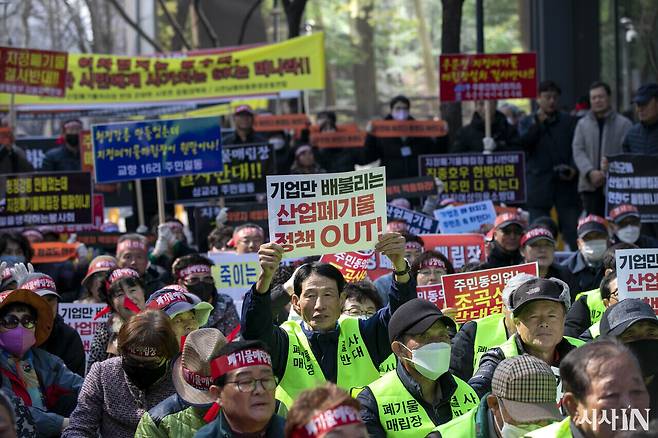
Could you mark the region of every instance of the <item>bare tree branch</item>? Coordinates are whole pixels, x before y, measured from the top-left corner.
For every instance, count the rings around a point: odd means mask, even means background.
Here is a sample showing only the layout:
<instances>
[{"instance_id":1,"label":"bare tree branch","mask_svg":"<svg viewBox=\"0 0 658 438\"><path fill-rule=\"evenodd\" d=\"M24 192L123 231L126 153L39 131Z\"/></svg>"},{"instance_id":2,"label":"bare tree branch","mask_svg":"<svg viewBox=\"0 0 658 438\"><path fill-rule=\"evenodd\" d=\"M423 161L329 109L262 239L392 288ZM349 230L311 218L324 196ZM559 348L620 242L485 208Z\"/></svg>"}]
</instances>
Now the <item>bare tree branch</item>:
<instances>
[{"instance_id":1,"label":"bare tree branch","mask_svg":"<svg viewBox=\"0 0 658 438\"><path fill-rule=\"evenodd\" d=\"M249 10L244 19L241 26L240 35L238 41L238 45L242 45L243 44L244 36L246 31L247 25L250 19L254 12L257 8L262 2L262 0L256 0Z\"/></svg>"},{"instance_id":2,"label":"bare tree branch","mask_svg":"<svg viewBox=\"0 0 658 438\"><path fill-rule=\"evenodd\" d=\"M166 6L165 0L158 0L159 3L164 12L165 16L172 26L175 32L180 39L183 45L187 50L191 50L192 47L190 45L187 41L181 28L179 24L169 11Z\"/></svg>"},{"instance_id":3,"label":"bare tree branch","mask_svg":"<svg viewBox=\"0 0 658 438\"><path fill-rule=\"evenodd\" d=\"M150 44L152 45L154 49L158 52L164 52L161 46L148 35L136 22L131 19L121 5L115 0L108 0L115 8L126 22L128 24L143 38Z\"/></svg>"},{"instance_id":4,"label":"bare tree branch","mask_svg":"<svg viewBox=\"0 0 658 438\"><path fill-rule=\"evenodd\" d=\"M81 52L85 53L89 52L86 42L85 35L85 30L80 16L77 10L66 0L62 0L70 16L77 33L78 33L78 46Z\"/></svg>"},{"instance_id":5,"label":"bare tree branch","mask_svg":"<svg viewBox=\"0 0 658 438\"><path fill-rule=\"evenodd\" d=\"M199 4L201 0L194 0L193 4L196 14L202 22L203 26L211 40L213 44L213 47L219 47L219 40L216 33L215 33L206 16L204 11L202 9Z\"/></svg>"}]
</instances>

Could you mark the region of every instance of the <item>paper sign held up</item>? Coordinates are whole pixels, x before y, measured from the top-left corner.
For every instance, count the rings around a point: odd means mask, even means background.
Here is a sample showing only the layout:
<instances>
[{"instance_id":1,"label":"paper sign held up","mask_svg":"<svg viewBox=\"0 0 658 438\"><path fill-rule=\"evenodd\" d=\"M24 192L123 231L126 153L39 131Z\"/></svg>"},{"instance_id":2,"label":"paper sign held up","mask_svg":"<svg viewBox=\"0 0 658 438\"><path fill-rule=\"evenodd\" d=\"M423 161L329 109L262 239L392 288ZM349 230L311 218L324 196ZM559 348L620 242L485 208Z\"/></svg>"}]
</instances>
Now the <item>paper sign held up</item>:
<instances>
[{"instance_id":1,"label":"paper sign held up","mask_svg":"<svg viewBox=\"0 0 658 438\"><path fill-rule=\"evenodd\" d=\"M619 300L630 298L636 298L641 299L650 304L658 315L658 248L651 248L649 249L635 249L617 250L615 251Z\"/></svg>"}]
</instances>

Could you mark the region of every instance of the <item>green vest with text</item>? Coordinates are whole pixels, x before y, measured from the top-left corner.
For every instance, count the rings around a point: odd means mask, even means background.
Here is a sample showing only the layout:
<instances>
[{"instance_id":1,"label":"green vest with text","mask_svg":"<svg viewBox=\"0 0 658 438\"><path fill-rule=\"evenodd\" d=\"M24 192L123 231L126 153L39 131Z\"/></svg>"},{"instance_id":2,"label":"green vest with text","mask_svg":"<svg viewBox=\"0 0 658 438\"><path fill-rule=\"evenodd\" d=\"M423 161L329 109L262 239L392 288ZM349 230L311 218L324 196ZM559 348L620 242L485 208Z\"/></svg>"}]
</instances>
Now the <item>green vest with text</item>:
<instances>
[{"instance_id":1,"label":"green vest with text","mask_svg":"<svg viewBox=\"0 0 658 438\"><path fill-rule=\"evenodd\" d=\"M526 438L572 438L572 434L570 428L570 416L559 422L553 423L545 427L536 430L525 435Z\"/></svg>"},{"instance_id":2,"label":"green vest with text","mask_svg":"<svg viewBox=\"0 0 658 438\"><path fill-rule=\"evenodd\" d=\"M516 342L516 336L511 336L506 342L502 344L498 347L502 350L506 358L510 358L519 355L518 348ZM581 340L572 337L564 336L564 339L568 341L572 345L575 347L579 347L585 344L585 342Z\"/></svg>"},{"instance_id":3,"label":"green vest with text","mask_svg":"<svg viewBox=\"0 0 658 438\"><path fill-rule=\"evenodd\" d=\"M379 367L379 371L380 377L389 372L396 369L397 363L397 357L392 353L385 361L381 363Z\"/></svg>"},{"instance_id":4,"label":"green vest with text","mask_svg":"<svg viewBox=\"0 0 658 438\"><path fill-rule=\"evenodd\" d=\"M589 329L591 335L594 340L600 336L600 322L602 321L598 321L592 325Z\"/></svg>"},{"instance_id":5,"label":"green vest with text","mask_svg":"<svg viewBox=\"0 0 658 438\"><path fill-rule=\"evenodd\" d=\"M290 408L294 400L302 391L314 388L323 384L327 381L302 329L299 323L292 321L287 321L280 326L288 333L289 344L287 362L284 374L276 391L276 398ZM370 356L359 330L359 320L355 318L340 318L339 323L339 335L337 353L337 386L349 391L351 387L365 386L379 378L379 373Z\"/></svg>"},{"instance_id":6,"label":"green vest with text","mask_svg":"<svg viewBox=\"0 0 658 438\"><path fill-rule=\"evenodd\" d=\"M504 321L504 316L501 312L500 314L493 314L475 321L477 325L473 351L474 355L473 367L474 373L478 369L481 356L487 351L492 348L500 345L507 340L507 334Z\"/></svg>"},{"instance_id":7,"label":"green vest with text","mask_svg":"<svg viewBox=\"0 0 658 438\"><path fill-rule=\"evenodd\" d=\"M586 304L588 308L590 316L590 323L593 324L599 321L606 309L601 296L599 289L594 289L589 291L580 293L576 296L576 300L585 295L586 297Z\"/></svg>"},{"instance_id":8,"label":"green vest with text","mask_svg":"<svg viewBox=\"0 0 658 438\"><path fill-rule=\"evenodd\" d=\"M474 438L477 436L476 431L476 418L479 408L474 408L465 414L454 419L447 423L439 426L432 430L440 433L442 438Z\"/></svg>"},{"instance_id":9,"label":"green vest with text","mask_svg":"<svg viewBox=\"0 0 658 438\"><path fill-rule=\"evenodd\" d=\"M436 426L420 403L413 397L405 387L394 370L388 373L368 386L377 402L380 424L386 432L387 437L407 437L411 438L418 437L423 437L430 433ZM451 399L450 404L453 419L463 415L478 405L479 401L477 394L467 383L453 375L457 388Z\"/></svg>"}]
</instances>

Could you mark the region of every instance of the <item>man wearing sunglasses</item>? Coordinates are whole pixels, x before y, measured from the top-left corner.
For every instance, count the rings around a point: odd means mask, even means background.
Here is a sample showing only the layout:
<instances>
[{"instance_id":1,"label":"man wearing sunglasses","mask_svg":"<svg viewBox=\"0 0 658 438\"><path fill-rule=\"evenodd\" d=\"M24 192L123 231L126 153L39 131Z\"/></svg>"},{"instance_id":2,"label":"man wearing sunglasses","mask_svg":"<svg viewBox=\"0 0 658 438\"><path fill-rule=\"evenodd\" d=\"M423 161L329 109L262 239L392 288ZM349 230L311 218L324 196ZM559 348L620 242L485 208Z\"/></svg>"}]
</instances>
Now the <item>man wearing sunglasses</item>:
<instances>
[{"instance_id":1,"label":"man wearing sunglasses","mask_svg":"<svg viewBox=\"0 0 658 438\"><path fill-rule=\"evenodd\" d=\"M224 345L217 358L212 360L210 367L213 384L210 388L210 394L216 401L215 407L210 409L218 414L214 421L197 432L194 438L210 438L230 436L251 436L267 438L283 437L285 422L283 418L275 414L275 392L277 381L272 369L272 360L263 343L259 341L238 341ZM208 421L210 412L205 417Z\"/></svg>"},{"instance_id":2,"label":"man wearing sunglasses","mask_svg":"<svg viewBox=\"0 0 658 438\"><path fill-rule=\"evenodd\" d=\"M494 226L494 239L491 243L489 255L482 269L496 268L510 266L519 264L523 262L523 258L520 252L520 241L526 225L525 221L517 213L504 213L497 216Z\"/></svg>"},{"instance_id":3,"label":"man wearing sunglasses","mask_svg":"<svg viewBox=\"0 0 658 438\"><path fill-rule=\"evenodd\" d=\"M38 436L58 436L68 424L68 418L75 407L83 379L78 375L70 371L59 358L37 347L43 344L51 333L54 318L50 307L44 298L26 288L0 293L0 363L1 389L15 397L20 398L28 408L35 422Z\"/></svg>"}]
</instances>

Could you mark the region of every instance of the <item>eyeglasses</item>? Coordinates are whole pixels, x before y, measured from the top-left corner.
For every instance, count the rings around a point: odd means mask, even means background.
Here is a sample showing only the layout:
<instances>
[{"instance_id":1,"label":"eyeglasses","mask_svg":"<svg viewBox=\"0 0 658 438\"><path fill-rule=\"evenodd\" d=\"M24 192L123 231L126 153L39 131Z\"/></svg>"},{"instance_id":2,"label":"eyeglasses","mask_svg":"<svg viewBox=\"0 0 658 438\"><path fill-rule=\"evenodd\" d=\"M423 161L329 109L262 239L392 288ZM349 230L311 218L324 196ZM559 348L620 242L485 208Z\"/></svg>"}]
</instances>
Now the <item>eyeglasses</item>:
<instances>
[{"instance_id":1,"label":"eyeglasses","mask_svg":"<svg viewBox=\"0 0 658 438\"><path fill-rule=\"evenodd\" d=\"M206 277L200 278L194 277L186 279L185 282L188 285L196 285L202 282L205 283L210 284L214 284L214 279L210 276Z\"/></svg>"},{"instance_id":2,"label":"eyeglasses","mask_svg":"<svg viewBox=\"0 0 658 438\"><path fill-rule=\"evenodd\" d=\"M374 315L374 313L366 311L362 311L357 309L349 309L343 312L349 316L356 317L364 316L368 318Z\"/></svg>"},{"instance_id":3,"label":"eyeglasses","mask_svg":"<svg viewBox=\"0 0 658 438\"><path fill-rule=\"evenodd\" d=\"M273 376L260 379L254 379L235 381L229 381L225 384L235 384L240 392L249 393L255 391L257 383L261 382L260 383L263 389L267 391L270 391L275 389L278 383L276 377Z\"/></svg>"},{"instance_id":4,"label":"eyeglasses","mask_svg":"<svg viewBox=\"0 0 658 438\"><path fill-rule=\"evenodd\" d=\"M24 328L29 329L33 329L36 324L36 320L32 316L26 315L19 319L19 318L13 315L8 315L1 319L0 320L0 324L3 328L10 329L14 329L18 326L19 322Z\"/></svg>"}]
</instances>

